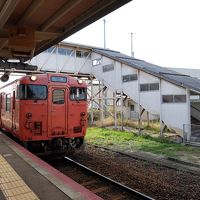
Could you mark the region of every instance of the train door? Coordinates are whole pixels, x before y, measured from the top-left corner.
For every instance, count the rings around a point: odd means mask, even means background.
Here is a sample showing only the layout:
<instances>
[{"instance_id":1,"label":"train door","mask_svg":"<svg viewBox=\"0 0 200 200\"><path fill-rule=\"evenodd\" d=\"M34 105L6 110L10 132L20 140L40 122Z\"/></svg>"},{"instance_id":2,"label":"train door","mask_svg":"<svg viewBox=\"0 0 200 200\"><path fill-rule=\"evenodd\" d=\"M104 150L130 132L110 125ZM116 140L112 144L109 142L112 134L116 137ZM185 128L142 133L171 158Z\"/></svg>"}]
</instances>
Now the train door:
<instances>
[{"instance_id":1,"label":"train door","mask_svg":"<svg viewBox=\"0 0 200 200\"><path fill-rule=\"evenodd\" d=\"M86 120L87 106L86 108L87 100L87 92L86 88L71 87L70 90L70 96L68 104L68 132L73 135L69 135L72 137L75 133L76 137L78 134L82 134L83 130L83 126L84 128L86 125Z\"/></svg>"},{"instance_id":2,"label":"train door","mask_svg":"<svg viewBox=\"0 0 200 200\"><path fill-rule=\"evenodd\" d=\"M2 113L2 102L3 104L2 99L2 93L0 93L0 128L2 125L2 121L1 117Z\"/></svg>"},{"instance_id":3,"label":"train door","mask_svg":"<svg viewBox=\"0 0 200 200\"><path fill-rule=\"evenodd\" d=\"M67 101L66 103L67 98L67 94L66 89L62 88L61 88L54 87L50 88L49 109L49 130L48 132L49 136L56 136L65 134L66 132L67 120L66 122L67 110L67 105L66 107Z\"/></svg>"},{"instance_id":4,"label":"train door","mask_svg":"<svg viewBox=\"0 0 200 200\"><path fill-rule=\"evenodd\" d=\"M12 104L12 128L13 130L16 129L16 126L15 123L16 125L15 120L16 122L15 115L15 103L16 105L15 98L15 91L13 91Z\"/></svg>"}]
</instances>

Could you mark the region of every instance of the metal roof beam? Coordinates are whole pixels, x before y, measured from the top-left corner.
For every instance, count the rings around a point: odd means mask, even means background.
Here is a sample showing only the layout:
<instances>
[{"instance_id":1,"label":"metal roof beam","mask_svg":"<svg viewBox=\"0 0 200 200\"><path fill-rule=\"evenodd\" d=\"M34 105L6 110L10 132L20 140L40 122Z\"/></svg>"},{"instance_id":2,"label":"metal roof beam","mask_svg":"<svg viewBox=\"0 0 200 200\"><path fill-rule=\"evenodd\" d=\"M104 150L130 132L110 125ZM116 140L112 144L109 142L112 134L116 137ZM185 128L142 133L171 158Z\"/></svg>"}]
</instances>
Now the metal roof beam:
<instances>
[{"instance_id":1,"label":"metal roof beam","mask_svg":"<svg viewBox=\"0 0 200 200\"><path fill-rule=\"evenodd\" d=\"M0 50L4 48L8 43L8 40L3 40L0 44Z\"/></svg>"},{"instance_id":2,"label":"metal roof beam","mask_svg":"<svg viewBox=\"0 0 200 200\"><path fill-rule=\"evenodd\" d=\"M88 19L102 10L103 10L110 5L111 5L117 0L111 0L109 1L101 1L93 7L89 9L81 15L76 19L73 22L74 26L77 25L81 24L83 22ZM65 32L66 32L70 29L72 28L68 26L70 25L68 23L65 27L64 33Z\"/></svg>"},{"instance_id":3,"label":"metal roof beam","mask_svg":"<svg viewBox=\"0 0 200 200\"><path fill-rule=\"evenodd\" d=\"M46 40L55 38L60 36L62 34L60 33L49 32L35 31L35 37L36 41ZM9 30L7 29L0 29L0 39L8 39L9 35ZM0 45L1 47L1 43Z\"/></svg>"},{"instance_id":4,"label":"metal roof beam","mask_svg":"<svg viewBox=\"0 0 200 200\"><path fill-rule=\"evenodd\" d=\"M6 0L1 0L0 3L0 10L2 10L3 6L4 5Z\"/></svg>"},{"instance_id":5,"label":"metal roof beam","mask_svg":"<svg viewBox=\"0 0 200 200\"><path fill-rule=\"evenodd\" d=\"M107 9L105 8L113 5L114 4L118 4L116 3L121 1L113 0L108 1L104 0L102 0L99 2L93 7L89 9L71 22L64 27L64 33L66 33L59 38L55 38L57 39L50 41L52 42L44 42L36 52L36 54L42 53L41 52L45 49L50 47L51 46L55 45L55 43L59 43L60 41L64 39L69 35L70 35L75 32L78 30L79 30L79 28L76 30L75 26L76 27L81 26L81 24L83 24L85 25L83 27L87 26L84 23L86 23L85 21L89 20L91 18L93 22L93 19L98 20L96 19L96 15L103 10L105 13L104 9ZM129 1L131 0L127 0ZM93 17L94 15L95 17Z\"/></svg>"},{"instance_id":6,"label":"metal roof beam","mask_svg":"<svg viewBox=\"0 0 200 200\"><path fill-rule=\"evenodd\" d=\"M2 8L0 12L0 28L2 28L5 24L10 16L13 12L20 0L7 0Z\"/></svg>"},{"instance_id":7,"label":"metal roof beam","mask_svg":"<svg viewBox=\"0 0 200 200\"><path fill-rule=\"evenodd\" d=\"M35 37L37 41L39 41L51 39L61 36L61 33L57 33L49 32L36 31L35 33Z\"/></svg>"},{"instance_id":8,"label":"metal roof beam","mask_svg":"<svg viewBox=\"0 0 200 200\"><path fill-rule=\"evenodd\" d=\"M11 56L11 52L7 49L3 49L3 47L6 45L2 44L4 45L0 48L2 48L1 53L1 57L7 57L7 55Z\"/></svg>"},{"instance_id":9,"label":"metal roof beam","mask_svg":"<svg viewBox=\"0 0 200 200\"><path fill-rule=\"evenodd\" d=\"M33 65L30 65L26 63L22 63L10 62L3 62L1 59L0 61L0 69L5 69L3 70L8 69L12 70L11 69L13 68L17 70L37 70L37 66Z\"/></svg>"},{"instance_id":10,"label":"metal roof beam","mask_svg":"<svg viewBox=\"0 0 200 200\"><path fill-rule=\"evenodd\" d=\"M32 1L32 2L28 8L20 19L17 24L19 25L20 23L20 25L25 24L25 21L26 23L38 9L42 4L44 1L45 0L36 0Z\"/></svg>"},{"instance_id":11,"label":"metal roof beam","mask_svg":"<svg viewBox=\"0 0 200 200\"><path fill-rule=\"evenodd\" d=\"M0 29L0 39L8 39L9 34L7 29Z\"/></svg>"},{"instance_id":12,"label":"metal roof beam","mask_svg":"<svg viewBox=\"0 0 200 200\"><path fill-rule=\"evenodd\" d=\"M45 31L54 24L61 18L65 15L79 3L83 0L72 0L70 1L69 2L69 3L65 5L60 9L51 17L49 19L48 18L46 22L43 22L45 23L41 25L40 29L43 31Z\"/></svg>"}]
</instances>

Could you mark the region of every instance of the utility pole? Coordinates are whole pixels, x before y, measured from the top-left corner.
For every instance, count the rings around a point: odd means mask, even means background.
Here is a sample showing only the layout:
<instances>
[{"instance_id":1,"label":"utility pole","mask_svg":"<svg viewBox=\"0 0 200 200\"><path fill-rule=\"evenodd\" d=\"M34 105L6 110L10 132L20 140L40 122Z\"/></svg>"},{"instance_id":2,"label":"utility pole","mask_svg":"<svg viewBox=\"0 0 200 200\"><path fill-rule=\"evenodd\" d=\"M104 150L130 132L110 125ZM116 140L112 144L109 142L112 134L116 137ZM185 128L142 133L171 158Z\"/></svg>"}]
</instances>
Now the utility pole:
<instances>
[{"instance_id":1,"label":"utility pole","mask_svg":"<svg viewBox=\"0 0 200 200\"><path fill-rule=\"evenodd\" d=\"M131 31L131 57L134 57L133 44L133 33Z\"/></svg>"},{"instance_id":2,"label":"utility pole","mask_svg":"<svg viewBox=\"0 0 200 200\"><path fill-rule=\"evenodd\" d=\"M103 19L104 25L104 50L106 47L106 21L107 20ZM107 93L106 89L104 93L105 97L105 101L104 102L107 107Z\"/></svg>"},{"instance_id":3,"label":"utility pole","mask_svg":"<svg viewBox=\"0 0 200 200\"><path fill-rule=\"evenodd\" d=\"M104 48L106 48L106 29L105 24L106 26L106 21L107 20L103 19L104 25Z\"/></svg>"}]
</instances>

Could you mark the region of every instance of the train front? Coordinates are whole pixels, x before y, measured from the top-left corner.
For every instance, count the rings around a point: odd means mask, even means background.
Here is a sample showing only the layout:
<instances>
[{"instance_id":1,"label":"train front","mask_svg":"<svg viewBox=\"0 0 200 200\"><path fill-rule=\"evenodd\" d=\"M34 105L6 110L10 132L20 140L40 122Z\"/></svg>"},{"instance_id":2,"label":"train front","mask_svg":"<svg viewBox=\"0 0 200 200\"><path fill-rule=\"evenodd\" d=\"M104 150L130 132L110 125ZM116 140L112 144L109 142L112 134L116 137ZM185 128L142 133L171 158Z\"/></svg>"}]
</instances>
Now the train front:
<instances>
[{"instance_id":1,"label":"train front","mask_svg":"<svg viewBox=\"0 0 200 200\"><path fill-rule=\"evenodd\" d=\"M87 122L87 89L86 84L72 77L61 74L43 74L41 75L28 76L22 79L19 86L20 102L21 129L23 133L23 143L31 150L37 153L46 154L56 154L72 152L74 150L83 146L86 132Z\"/></svg>"}]
</instances>

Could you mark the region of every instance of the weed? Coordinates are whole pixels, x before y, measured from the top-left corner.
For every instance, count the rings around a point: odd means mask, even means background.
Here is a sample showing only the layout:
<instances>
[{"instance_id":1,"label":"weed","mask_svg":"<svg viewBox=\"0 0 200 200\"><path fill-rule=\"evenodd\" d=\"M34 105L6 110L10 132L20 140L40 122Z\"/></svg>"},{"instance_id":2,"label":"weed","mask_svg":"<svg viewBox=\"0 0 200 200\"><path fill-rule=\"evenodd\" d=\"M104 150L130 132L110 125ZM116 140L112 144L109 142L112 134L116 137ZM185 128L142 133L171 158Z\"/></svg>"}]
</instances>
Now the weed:
<instances>
[{"instance_id":1,"label":"weed","mask_svg":"<svg viewBox=\"0 0 200 200\"><path fill-rule=\"evenodd\" d=\"M102 128L94 127L90 127L87 131L86 140L88 143L103 146L109 147L117 149L130 150L128 151L139 150L149 152L162 155L173 157L183 154L186 152L190 154L196 152L196 149L192 147L182 145L173 143L167 139L162 137L151 137L153 136L142 134L144 135L139 135L135 133L131 132L123 131L113 130Z\"/></svg>"}]
</instances>

